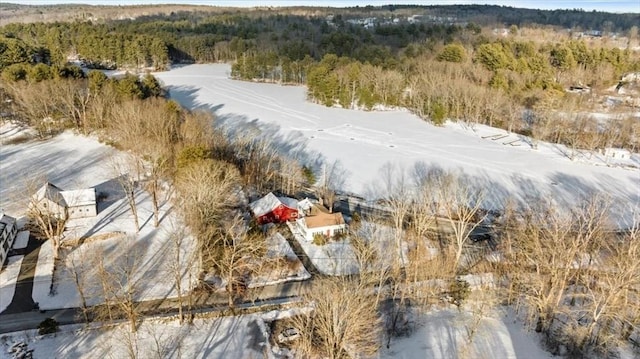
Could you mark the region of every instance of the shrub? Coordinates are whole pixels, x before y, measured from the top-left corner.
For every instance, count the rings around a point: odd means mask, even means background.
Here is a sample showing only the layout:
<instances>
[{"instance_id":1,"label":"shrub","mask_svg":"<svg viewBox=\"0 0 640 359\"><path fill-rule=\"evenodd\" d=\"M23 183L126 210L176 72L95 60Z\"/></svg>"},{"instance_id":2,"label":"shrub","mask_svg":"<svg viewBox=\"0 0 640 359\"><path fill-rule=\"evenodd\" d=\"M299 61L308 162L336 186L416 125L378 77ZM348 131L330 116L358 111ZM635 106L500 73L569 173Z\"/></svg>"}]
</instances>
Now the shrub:
<instances>
[{"instance_id":1,"label":"shrub","mask_svg":"<svg viewBox=\"0 0 640 359\"><path fill-rule=\"evenodd\" d=\"M57 332L59 324L55 319L51 318L47 318L41 322L38 326L38 334L41 335L49 334Z\"/></svg>"},{"instance_id":2,"label":"shrub","mask_svg":"<svg viewBox=\"0 0 640 359\"><path fill-rule=\"evenodd\" d=\"M202 145L196 145L194 146L189 146L182 149L178 152L177 159L177 167L181 169L188 167L192 164L196 162L210 158L211 154L210 150L206 146Z\"/></svg>"},{"instance_id":3,"label":"shrub","mask_svg":"<svg viewBox=\"0 0 640 359\"><path fill-rule=\"evenodd\" d=\"M313 235L313 244L320 246L327 244L327 237L322 234L317 234L319 233Z\"/></svg>"},{"instance_id":4,"label":"shrub","mask_svg":"<svg viewBox=\"0 0 640 359\"><path fill-rule=\"evenodd\" d=\"M450 283L449 288L450 302L455 305L459 308L462 304L468 297L470 293L470 286L468 282L464 280L460 279L456 279Z\"/></svg>"},{"instance_id":5,"label":"shrub","mask_svg":"<svg viewBox=\"0 0 640 359\"><path fill-rule=\"evenodd\" d=\"M25 80L27 76L27 71L25 67L22 63L17 63L6 67L2 72L2 79L8 82L16 82L21 80Z\"/></svg>"},{"instance_id":6,"label":"shrub","mask_svg":"<svg viewBox=\"0 0 640 359\"><path fill-rule=\"evenodd\" d=\"M315 174L311 168L307 166L303 166L302 169L302 173L304 177L304 178L309 185L313 185L316 183L317 179Z\"/></svg>"},{"instance_id":7,"label":"shrub","mask_svg":"<svg viewBox=\"0 0 640 359\"><path fill-rule=\"evenodd\" d=\"M447 113L445 106L443 105L439 102L434 102L430 110L430 115L432 123L436 125L440 125L444 124Z\"/></svg>"},{"instance_id":8,"label":"shrub","mask_svg":"<svg viewBox=\"0 0 640 359\"><path fill-rule=\"evenodd\" d=\"M352 223L356 224L360 223L362 219L360 214L358 212L354 212L351 217L352 221Z\"/></svg>"}]
</instances>

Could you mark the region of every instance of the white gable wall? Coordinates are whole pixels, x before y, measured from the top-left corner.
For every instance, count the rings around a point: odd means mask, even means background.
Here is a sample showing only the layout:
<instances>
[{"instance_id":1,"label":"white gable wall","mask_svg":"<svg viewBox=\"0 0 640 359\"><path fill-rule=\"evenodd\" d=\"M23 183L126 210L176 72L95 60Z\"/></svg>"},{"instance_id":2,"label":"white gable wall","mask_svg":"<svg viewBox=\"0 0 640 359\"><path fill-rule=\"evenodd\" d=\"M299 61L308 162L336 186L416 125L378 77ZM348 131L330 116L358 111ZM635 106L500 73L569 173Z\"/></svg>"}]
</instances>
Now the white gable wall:
<instances>
[{"instance_id":1,"label":"white gable wall","mask_svg":"<svg viewBox=\"0 0 640 359\"><path fill-rule=\"evenodd\" d=\"M65 207L61 206L57 203L46 198L41 198L37 203L32 205L37 206L38 210L43 212L47 212L60 218L64 217Z\"/></svg>"},{"instance_id":2,"label":"white gable wall","mask_svg":"<svg viewBox=\"0 0 640 359\"><path fill-rule=\"evenodd\" d=\"M81 190L61 191L63 197L68 205L68 211L69 219L91 217L95 217L97 214L95 191L94 189L85 189Z\"/></svg>"},{"instance_id":3,"label":"white gable wall","mask_svg":"<svg viewBox=\"0 0 640 359\"><path fill-rule=\"evenodd\" d=\"M74 206L68 208L69 219L81 218L90 217L95 217L97 214L96 204L89 205Z\"/></svg>"}]
</instances>

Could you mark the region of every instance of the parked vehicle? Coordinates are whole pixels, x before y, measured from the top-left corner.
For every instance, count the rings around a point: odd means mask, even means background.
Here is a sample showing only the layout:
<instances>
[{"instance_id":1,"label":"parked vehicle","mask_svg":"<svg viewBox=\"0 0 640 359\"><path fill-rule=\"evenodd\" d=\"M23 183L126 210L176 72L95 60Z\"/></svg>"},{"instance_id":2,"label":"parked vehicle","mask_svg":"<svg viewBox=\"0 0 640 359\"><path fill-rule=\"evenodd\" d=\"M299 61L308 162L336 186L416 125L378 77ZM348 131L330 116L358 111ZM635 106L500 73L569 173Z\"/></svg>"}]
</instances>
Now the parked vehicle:
<instances>
[{"instance_id":1,"label":"parked vehicle","mask_svg":"<svg viewBox=\"0 0 640 359\"><path fill-rule=\"evenodd\" d=\"M278 342L283 343L292 341L298 338L300 335L299 331L295 328L291 327L282 331L278 336Z\"/></svg>"}]
</instances>

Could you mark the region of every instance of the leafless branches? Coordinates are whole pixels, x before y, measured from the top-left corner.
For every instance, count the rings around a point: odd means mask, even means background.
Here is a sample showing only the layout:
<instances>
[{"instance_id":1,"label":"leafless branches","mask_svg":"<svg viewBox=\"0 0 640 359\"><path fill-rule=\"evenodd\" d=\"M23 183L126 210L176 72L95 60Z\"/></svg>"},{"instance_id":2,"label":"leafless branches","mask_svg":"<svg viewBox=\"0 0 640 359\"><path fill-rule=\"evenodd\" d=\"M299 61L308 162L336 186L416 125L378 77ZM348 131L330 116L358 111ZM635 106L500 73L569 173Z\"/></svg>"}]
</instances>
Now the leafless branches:
<instances>
[{"instance_id":1,"label":"leafless branches","mask_svg":"<svg viewBox=\"0 0 640 359\"><path fill-rule=\"evenodd\" d=\"M317 287L304 298L313 306L313 311L308 315L302 315L294 318L294 326L302 333L299 342L299 350L307 357L315 355L330 358L348 358L352 356L347 353L358 353L364 355L372 355L376 353L380 344L380 327L381 323L375 303L375 298L367 286L342 278L329 278L320 280Z\"/></svg>"}]
</instances>

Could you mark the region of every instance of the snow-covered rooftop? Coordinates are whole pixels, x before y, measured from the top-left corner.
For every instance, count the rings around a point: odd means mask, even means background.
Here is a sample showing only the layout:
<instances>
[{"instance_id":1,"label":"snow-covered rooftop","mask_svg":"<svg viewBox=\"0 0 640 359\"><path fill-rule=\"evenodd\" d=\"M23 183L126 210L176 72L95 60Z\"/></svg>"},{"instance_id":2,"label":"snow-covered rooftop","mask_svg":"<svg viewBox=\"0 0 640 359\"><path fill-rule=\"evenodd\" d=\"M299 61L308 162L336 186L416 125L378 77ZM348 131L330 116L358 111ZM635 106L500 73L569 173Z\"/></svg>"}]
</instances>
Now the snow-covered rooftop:
<instances>
[{"instance_id":1,"label":"snow-covered rooftop","mask_svg":"<svg viewBox=\"0 0 640 359\"><path fill-rule=\"evenodd\" d=\"M5 214L3 211L0 211L0 224L8 225L11 224L15 223L16 219L15 218Z\"/></svg>"},{"instance_id":2,"label":"snow-covered rooftop","mask_svg":"<svg viewBox=\"0 0 640 359\"><path fill-rule=\"evenodd\" d=\"M273 193L269 193L261 198L249 204L251 210L256 217L262 216L272 211L280 205L283 204L288 207L293 209L297 209L297 202L295 199L286 197L276 197Z\"/></svg>"},{"instance_id":3,"label":"snow-covered rooftop","mask_svg":"<svg viewBox=\"0 0 640 359\"><path fill-rule=\"evenodd\" d=\"M92 188L88 189L72 190L66 191L62 191L61 194L64 199L69 207L83 206L88 205L96 205L96 200L95 189Z\"/></svg>"},{"instance_id":4,"label":"snow-covered rooftop","mask_svg":"<svg viewBox=\"0 0 640 359\"><path fill-rule=\"evenodd\" d=\"M296 209L298 206L298 202L296 199L288 197L277 197L279 201L289 208Z\"/></svg>"},{"instance_id":5,"label":"snow-covered rooftop","mask_svg":"<svg viewBox=\"0 0 640 359\"><path fill-rule=\"evenodd\" d=\"M258 217L266 214L270 212L278 206L280 202L276 196L272 193L268 193L268 194L261 198L249 204L250 208L254 215Z\"/></svg>"}]
</instances>

